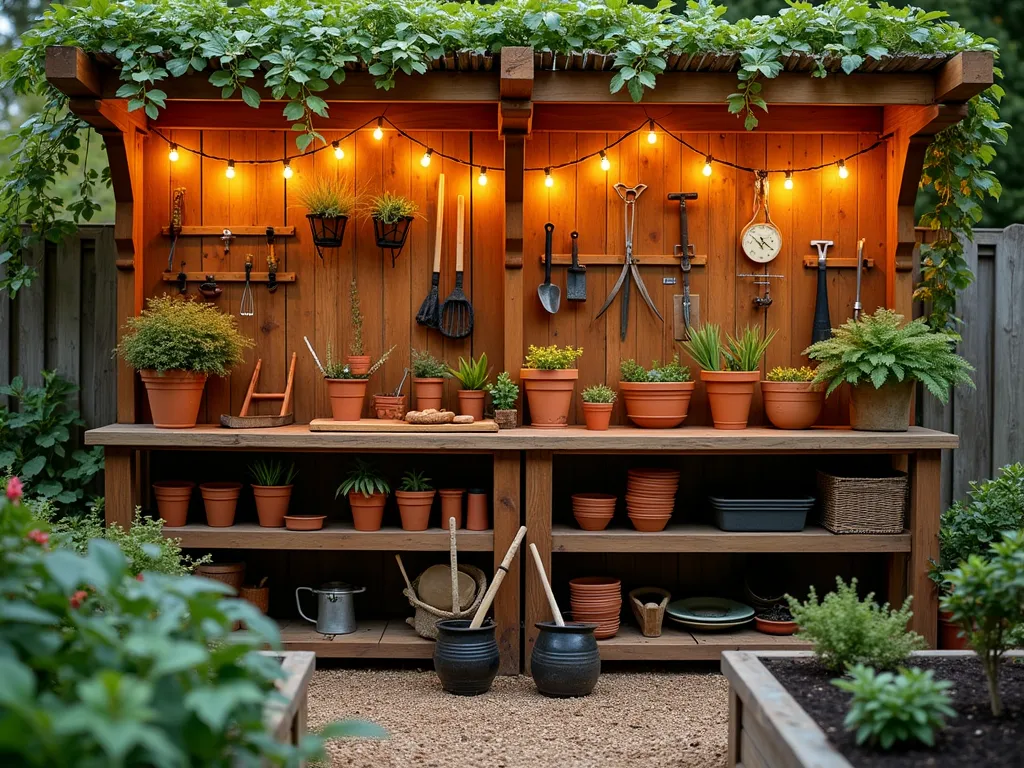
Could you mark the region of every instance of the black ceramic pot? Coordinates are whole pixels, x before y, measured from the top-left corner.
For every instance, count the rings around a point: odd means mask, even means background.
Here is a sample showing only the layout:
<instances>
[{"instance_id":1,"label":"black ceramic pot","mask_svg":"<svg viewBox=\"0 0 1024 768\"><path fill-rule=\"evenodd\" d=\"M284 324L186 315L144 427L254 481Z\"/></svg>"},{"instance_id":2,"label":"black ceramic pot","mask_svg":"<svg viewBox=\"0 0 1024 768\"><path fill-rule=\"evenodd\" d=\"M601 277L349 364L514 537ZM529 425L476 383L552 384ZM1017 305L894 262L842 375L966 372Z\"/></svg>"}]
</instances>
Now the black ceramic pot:
<instances>
[{"instance_id":1,"label":"black ceramic pot","mask_svg":"<svg viewBox=\"0 0 1024 768\"><path fill-rule=\"evenodd\" d=\"M531 659L532 675L540 693L553 697L578 697L590 694L598 681L601 668L600 656L594 632L597 625L571 622L562 627L552 622L540 622L535 625L540 631L533 648Z\"/></svg>"},{"instance_id":2,"label":"black ceramic pot","mask_svg":"<svg viewBox=\"0 0 1024 768\"><path fill-rule=\"evenodd\" d=\"M453 694L470 696L482 694L489 690L499 667L500 658L495 635L495 624L490 620L478 629L470 629L470 620L446 620L438 623L438 637L434 653L434 667L444 690Z\"/></svg>"}]
</instances>

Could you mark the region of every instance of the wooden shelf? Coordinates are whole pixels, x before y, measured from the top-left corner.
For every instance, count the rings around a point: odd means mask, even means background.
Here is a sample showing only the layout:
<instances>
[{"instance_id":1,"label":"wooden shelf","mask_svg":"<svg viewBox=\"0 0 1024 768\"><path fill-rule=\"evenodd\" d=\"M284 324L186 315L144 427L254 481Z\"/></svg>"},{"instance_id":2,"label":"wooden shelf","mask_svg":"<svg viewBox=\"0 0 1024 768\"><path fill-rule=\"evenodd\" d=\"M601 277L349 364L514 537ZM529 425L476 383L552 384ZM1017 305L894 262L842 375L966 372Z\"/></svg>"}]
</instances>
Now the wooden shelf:
<instances>
[{"instance_id":1,"label":"wooden shelf","mask_svg":"<svg viewBox=\"0 0 1024 768\"><path fill-rule=\"evenodd\" d=\"M348 523L332 523L317 531L292 531L285 528L266 528L254 523L243 523L228 527L212 527L200 524L191 524L181 527L164 527L165 537L180 539L183 548L300 550L411 551L449 551L449 532L440 528L423 531L408 531L398 528L385 528L373 532L357 531ZM457 532L458 551L493 551L493 530L471 531L462 529Z\"/></svg>"},{"instance_id":2,"label":"wooden shelf","mask_svg":"<svg viewBox=\"0 0 1024 768\"><path fill-rule=\"evenodd\" d=\"M805 650L810 648L810 644L795 639L791 636L774 636L761 633L751 628L724 632L690 633L672 624L667 619L661 637L653 638L644 637L636 626L624 624L614 638L597 641L602 661L668 661L672 660L695 661L700 660L717 661L724 650Z\"/></svg>"},{"instance_id":3,"label":"wooden shelf","mask_svg":"<svg viewBox=\"0 0 1024 768\"><path fill-rule=\"evenodd\" d=\"M229 229L233 237L265 237L267 226L242 225L234 226L192 226L186 225L181 227L177 234L181 237L214 237L220 239L225 229ZM295 226L290 226L273 227L274 237L291 237L295 235ZM163 226L160 233L165 236L171 236L171 230L169 226Z\"/></svg>"},{"instance_id":4,"label":"wooden shelf","mask_svg":"<svg viewBox=\"0 0 1024 768\"><path fill-rule=\"evenodd\" d=\"M570 525L555 525L552 530L552 551L601 553L622 552L691 553L752 553L775 552L798 553L882 553L911 551L910 531L892 535L850 534L838 535L816 526L792 533L756 532L727 532L706 524L673 524L661 532L652 533L623 528L610 528L603 531L585 531Z\"/></svg>"},{"instance_id":5,"label":"wooden shelf","mask_svg":"<svg viewBox=\"0 0 1024 768\"><path fill-rule=\"evenodd\" d=\"M433 657L435 642L420 637L403 619L358 621L358 630L348 635L323 635L317 632L312 624L301 619L279 623L284 650L291 651L299 650L312 651L322 658L330 658L429 659Z\"/></svg>"}]
</instances>

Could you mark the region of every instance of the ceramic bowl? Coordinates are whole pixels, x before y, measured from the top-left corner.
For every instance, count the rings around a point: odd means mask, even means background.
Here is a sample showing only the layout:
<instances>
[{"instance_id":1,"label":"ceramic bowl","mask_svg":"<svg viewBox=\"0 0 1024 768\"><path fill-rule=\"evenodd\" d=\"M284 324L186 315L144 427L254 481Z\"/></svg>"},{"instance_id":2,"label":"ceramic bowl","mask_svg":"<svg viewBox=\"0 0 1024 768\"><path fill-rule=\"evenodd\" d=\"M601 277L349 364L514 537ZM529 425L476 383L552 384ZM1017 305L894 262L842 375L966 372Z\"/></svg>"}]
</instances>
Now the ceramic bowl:
<instances>
[{"instance_id":1,"label":"ceramic bowl","mask_svg":"<svg viewBox=\"0 0 1024 768\"><path fill-rule=\"evenodd\" d=\"M589 531L601 531L607 528L613 517L611 514L604 516L587 516L576 514L575 517L577 523L582 530Z\"/></svg>"},{"instance_id":2,"label":"ceramic bowl","mask_svg":"<svg viewBox=\"0 0 1024 768\"><path fill-rule=\"evenodd\" d=\"M760 617L755 617L755 628L759 631L766 634L784 636L792 635L796 632L798 628L795 621L772 621L764 619Z\"/></svg>"},{"instance_id":3,"label":"ceramic bowl","mask_svg":"<svg viewBox=\"0 0 1024 768\"><path fill-rule=\"evenodd\" d=\"M640 532L658 532L663 531L669 522L669 518L661 519L656 519L630 518L635 529Z\"/></svg>"},{"instance_id":4,"label":"ceramic bowl","mask_svg":"<svg viewBox=\"0 0 1024 768\"><path fill-rule=\"evenodd\" d=\"M287 530L304 531L320 530L323 527L326 515L286 515L284 518Z\"/></svg>"},{"instance_id":5,"label":"ceramic bowl","mask_svg":"<svg viewBox=\"0 0 1024 768\"><path fill-rule=\"evenodd\" d=\"M581 592L598 592L612 590L617 592L621 590L621 580L616 578L595 576L593 577L581 577L575 578L569 581L570 590L577 590Z\"/></svg>"}]
</instances>

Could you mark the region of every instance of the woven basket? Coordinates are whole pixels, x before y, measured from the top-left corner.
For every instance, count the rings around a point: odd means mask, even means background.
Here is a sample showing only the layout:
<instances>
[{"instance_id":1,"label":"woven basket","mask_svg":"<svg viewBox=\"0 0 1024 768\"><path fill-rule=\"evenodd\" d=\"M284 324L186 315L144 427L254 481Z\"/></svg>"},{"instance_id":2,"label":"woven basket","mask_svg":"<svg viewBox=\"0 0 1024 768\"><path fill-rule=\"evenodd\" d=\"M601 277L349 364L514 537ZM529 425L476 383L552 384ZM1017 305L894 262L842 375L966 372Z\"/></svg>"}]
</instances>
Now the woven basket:
<instances>
[{"instance_id":1,"label":"woven basket","mask_svg":"<svg viewBox=\"0 0 1024 768\"><path fill-rule=\"evenodd\" d=\"M264 586L243 586L239 592L239 597L251 603L263 613L266 614L269 609L269 588Z\"/></svg>"},{"instance_id":2,"label":"woven basket","mask_svg":"<svg viewBox=\"0 0 1024 768\"><path fill-rule=\"evenodd\" d=\"M837 534L898 534L903 532L908 498L908 479L905 473L895 472L885 477L850 477L819 471L817 476L821 511L821 524L828 530Z\"/></svg>"},{"instance_id":3,"label":"woven basket","mask_svg":"<svg viewBox=\"0 0 1024 768\"><path fill-rule=\"evenodd\" d=\"M414 617L407 618L406 622L416 630L417 634L424 638L436 640L438 636L437 624L441 621L452 619L468 619L472 618L483 599L487 586L487 575L477 567L469 565L458 565L458 570L471 576L476 584L476 591L473 603L465 609L455 612L442 610L420 601L417 596L419 576L412 583L412 591L408 588L403 589L403 593L415 609Z\"/></svg>"}]
</instances>

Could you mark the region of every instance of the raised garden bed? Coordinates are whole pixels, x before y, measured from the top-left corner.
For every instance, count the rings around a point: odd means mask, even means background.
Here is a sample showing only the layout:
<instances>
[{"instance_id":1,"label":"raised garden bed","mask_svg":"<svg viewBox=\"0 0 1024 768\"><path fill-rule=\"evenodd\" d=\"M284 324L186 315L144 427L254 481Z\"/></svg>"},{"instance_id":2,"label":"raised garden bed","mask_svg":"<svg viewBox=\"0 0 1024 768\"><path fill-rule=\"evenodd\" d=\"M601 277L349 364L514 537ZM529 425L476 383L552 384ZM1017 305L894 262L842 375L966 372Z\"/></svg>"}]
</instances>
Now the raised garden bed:
<instances>
[{"instance_id":1,"label":"raised garden bed","mask_svg":"<svg viewBox=\"0 0 1024 768\"><path fill-rule=\"evenodd\" d=\"M315 653L308 651L297 651L277 652L271 651L264 654L278 658L286 676L277 682L277 689L283 698L277 698L266 705L264 711L264 721L268 732L277 741L296 744L307 734L307 709L308 687L315 669Z\"/></svg>"}]
</instances>

